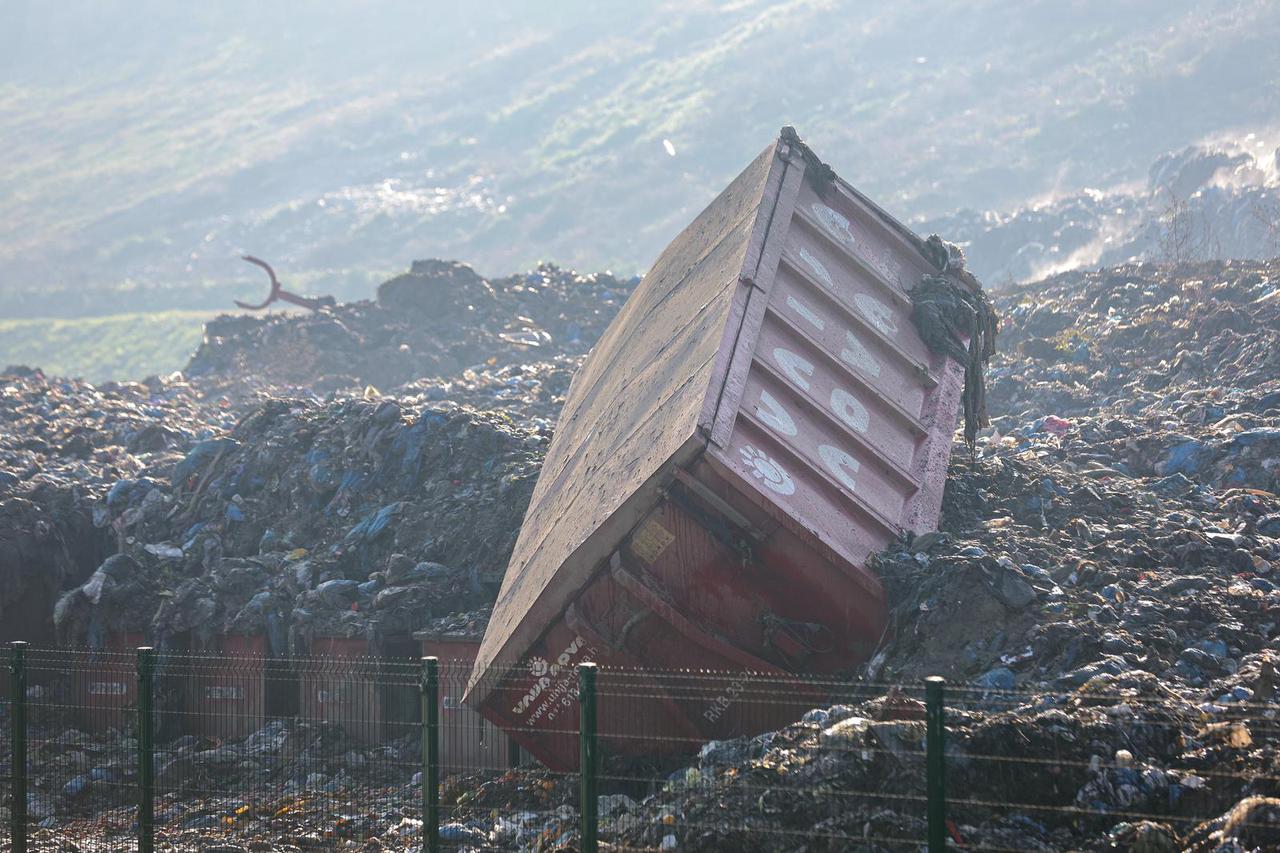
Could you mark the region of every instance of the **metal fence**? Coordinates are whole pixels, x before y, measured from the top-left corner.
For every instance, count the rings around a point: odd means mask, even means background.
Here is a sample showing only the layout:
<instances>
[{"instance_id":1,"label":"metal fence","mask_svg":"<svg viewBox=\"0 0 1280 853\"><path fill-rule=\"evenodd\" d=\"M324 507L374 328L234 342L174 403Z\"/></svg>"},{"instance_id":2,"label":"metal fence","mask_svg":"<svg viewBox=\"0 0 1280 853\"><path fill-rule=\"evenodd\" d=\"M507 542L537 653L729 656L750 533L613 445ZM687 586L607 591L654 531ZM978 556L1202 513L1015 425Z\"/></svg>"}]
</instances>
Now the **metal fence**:
<instances>
[{"instance_id":1,"label":"metal fence","mask_svg":"<svg viewBox=\"0 0 1280 853\"><path fill-rule=\"evenodd\" d=\"M1065 690L1005 691L929 683L894 685L757 673L653 672L579 666L577 687L552 725L500 731L460 703L470 662L321 657L296 659L158 652L29 649L18 643L11 649L0 746L5 817L0 848L11 850L597 850L1063 849L1128 832L1164 832L1184 845L1203 821L1228 812L1244 797L1277 794L1275 706L1266 702L1190 703L1150 685L1111 684ZM570 772L541 767L513 738L571 738L577 757ZM654 708L700 708L705 726L727 735L711 742L695 728L681 729ZM1237 831L1280 832L1279 812L1236 816ZM790 725L764 732L748 721L788 716L797 707L811 707Z\"/></svg>"}]
</instances>

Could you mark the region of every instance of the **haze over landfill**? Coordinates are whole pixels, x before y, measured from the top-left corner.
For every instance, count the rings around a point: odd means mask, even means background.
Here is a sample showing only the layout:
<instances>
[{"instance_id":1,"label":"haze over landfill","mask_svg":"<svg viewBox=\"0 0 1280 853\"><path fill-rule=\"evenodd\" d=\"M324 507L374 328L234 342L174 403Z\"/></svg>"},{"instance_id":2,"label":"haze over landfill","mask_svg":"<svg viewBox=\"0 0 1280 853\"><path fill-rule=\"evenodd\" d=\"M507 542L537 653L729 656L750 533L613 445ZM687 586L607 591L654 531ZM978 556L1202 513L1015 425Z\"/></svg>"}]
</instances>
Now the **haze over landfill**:
<instances>
[{"instance_id":1,"label":"haze over landfill","mask_svg":"<svg viewBox=\"0 0 1280 853\"><path fill-rule=\"evenodd\" d=\"M875 4L792 2L369 4L95 2L76 7L15 0L0 16L0 500L0 638L10 675L0 686L0 852L125 850L281 853L309 850L821 850L1280 850L1280 60L1280 7L1266 2Z\"/></svg>"},{"instance_id":2,"label":"haze over landfill","mask_svg":"<svg viewBox=\"0 0 1280 853\"><path fill-rule=\"evenodd\" d=\"M360 299L382 277L425 257L458 258L488 275L502 275L546 260L581 269L637 274L782 123L794 124L860 187L919 230L976 240L969 262L992 282L1041 274L1071 263L1098 263L1103 247L1087 250L1095 234L1122 242L1140 202L1083 203L1059 216L1053 203L1114 190L1143 199L1156 160L1194 145L1223 145L1256 158L1255 170L1221 176L1222 183L1276 183L1280 16L1269 2L969 4L962 14L921 0L865 7L831 2L647 3L604 6L583 2L442 4L335 2L321 16L302 4L233 2L177 13L166 2L101 2L70 7L14 0L0 34L0 136L9 166L0 177L0 316L15 318L229 307L230 297L256 295L258 280L237 258L245 252L269 259L300 290ZM984 244L962 210L1004 218L1051 206ZM1236 224L1214 222L1216 238L1237 257ZM1241 234L1242 247L1257 251L1261 236ZM1200 187L1175 187L1180 202Z\"/></svg>"}]
</instances>

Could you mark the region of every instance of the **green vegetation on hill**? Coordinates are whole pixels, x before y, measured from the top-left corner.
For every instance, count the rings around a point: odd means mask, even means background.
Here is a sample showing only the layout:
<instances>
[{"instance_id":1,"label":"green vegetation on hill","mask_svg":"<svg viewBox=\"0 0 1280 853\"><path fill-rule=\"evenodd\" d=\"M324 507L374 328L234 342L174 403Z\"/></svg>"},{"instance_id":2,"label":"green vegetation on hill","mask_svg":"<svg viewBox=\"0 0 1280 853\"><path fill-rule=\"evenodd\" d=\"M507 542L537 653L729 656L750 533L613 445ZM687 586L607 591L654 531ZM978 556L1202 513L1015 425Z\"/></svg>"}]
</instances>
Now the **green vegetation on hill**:
<instances>
[{"instance_id":1,"label":"green vegetation on hill","mask_svg":"<svg viewBox=\"0 0 1280 853\"><path fill-rule=\"evenodd\" d=\"M43 369L46 374L82 377L94 382L110 380L139 379L152 374L163 374L182 369L201 339L203 323L213 315L209 312L189 311L170 311L151 313L120 314L91 318L67 319L36 318L0 320L0 367L21 363Z\"/></svg>"},{"instance_id":2,"label":"green vegetation on hill","mask_svg":"<svg viewBox=\"0 0 1280 853\"><path fill-rule=\"evenodd\" d=\"M578 269L636 272L788 122L848 178L900 217L933 216L958 207L1003 210L1056 193L1143 179L1156 156L1212 136L1258 131L1258 155L1280 124L1280 7L1272 0L1146 0L1061 3L981 0L960 7L937 0L856 3L845 0L704 0L693 3L488 0L465 4L348 0L322 4L241 0L176 7L166 0L110 0L72 4L9 0L0 36L0 317L30 317L224 306L231 292L256 292L261 282L237 258L246 252L269 259L292 285L304 280L345 300L369 295L367 283L345 271L404 268L416 257L460 258L489 275L527 268L543 258Z\"/></svg>"}]
</instances>

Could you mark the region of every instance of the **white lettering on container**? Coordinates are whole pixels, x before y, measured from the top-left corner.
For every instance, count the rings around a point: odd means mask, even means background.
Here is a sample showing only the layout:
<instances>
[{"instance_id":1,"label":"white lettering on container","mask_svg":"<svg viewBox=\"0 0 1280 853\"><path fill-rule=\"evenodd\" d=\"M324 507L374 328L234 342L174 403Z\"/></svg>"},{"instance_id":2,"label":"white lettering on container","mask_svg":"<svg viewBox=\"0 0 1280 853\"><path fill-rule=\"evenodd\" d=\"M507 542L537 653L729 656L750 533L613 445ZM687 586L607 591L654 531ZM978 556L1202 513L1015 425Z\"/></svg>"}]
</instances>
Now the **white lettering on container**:
<instances>
[{"instance_id":1,"label":"white lettering on container","mask_svg":"<svg viewBox=\"0 0 1280 853\"><path fill-rule=\"evenodd\" d=\"M848 392L841 388L837 387L832 390L830 403L833 412L847 425L856 431L865 433L869 425L869 414L865 406Z\"/></svg>"},{"instance_id":2,"label":"white lettering on container","mask_svg":"<svg viewBox=\"0 0 1280 853\"><path fill-rule=\"evenodd\" d=\"M865 293L858 293L853 296L856 305L874 326L886 335L896 335L898 331L897 321L891 308L879 300Z\"/></svg>"},{"instance_id":3,"label":"white lettering on container","mask_svg":"<svg viewBox=\"0 0 1280 853\"><path fill-rule=\"evenodd\" d=\"M824 228L841 242L852 248L856 246L856 241L850 229L850 223L848 219L831 208L818 202L811 203L812 211Z\"/></svg>"},{"instance_id":4,"label":"white lettering on container","mask_svg":"<svg viewBox=\"0 0 1280 853\"><path fill-rule=\"evenodd\" d=\"M810 269L816 278L829 289L834 290L835 288L833 280L830 274L820 260L805 247L801 247L799 251L800 258Z\"/></svg>"},{"instance_id":5,"label":"white lettering on container","mask_svg":"<svg viewBox=\"0 0 1280 853\"><path fill-rule=\"evenodd\" d=\"M782 495L792 495L795 491L795 484L789 475L782 466L763 452L749 445L740 449L741 456L747 467L751 469L752 474L771 490Z\"/></svg>"},{"instance_id":6,"label":"white lettering on container","mask_svg":"<svg viewBox=\"0 0 1280 853\"><path fill-rule=\"evenodd\" d=\"M881 370L881 365L871 354L867 348L850 332L846 331L846 347L840 352L840 358L848 365L863 370L872 376L879 377Z\"/></svg>"},{"instance_id":7,"label":"white lettering on container","mask_svg":"<svg viewBox=\"0 0 1280 853\"><path fill-rule=\"evenodd\" d=\"M780 369L802 390L807 391L811 387L807 377L812 376L814 372L814 365L798 355L784 348L778 347L773 350L773 356Z\"/></svg>"},{"instance_id":8,"label":"white lettering on container","mask_svg":"<svg viewBox=\"0 0 1280 853\"><path fill-rule=\"evenodd\" d=\"M536 676L539 672L548 674L540 675L512 709L514 715L523 715L551 685L553 676L559 676L570 663L575 654L584 646L585 642L582 637L576 635L553 664L549 664L543 658L534 658L530 663L531 672Z\"/></svg>"},{"instance_id":9,"label":"white lettering on container","mask_svg":"<svg viewBox=\"0 0 1280 853\"><path fill-rule=\"evenodd\" d=\"M856 491L856 481L852 475L860 471L860 463L845 452L831 445L823 444L818 447L819 454L829 470L842 484L852 492Z\"/></svg>"},{"instance_id":10,"label":"white lettering on container","mask_svg":"<svg viewBox=\"0 0 1280 853\"><path fill-rule=\"evenodd\" d=\"M125 683L119 682L91 682L88 689L89 695L108 696L122 696L126 694L126 687Z\"/></svg>"},{"instance_id":11,"label":"white lettering on container","mask_svg":"<svg viewBox=\"0 0 1280 853\"><path fill-rule=\"evenodd\" d=\"M794 436L798 433L794 420L782 405L766 390L761 389L760 400L754 412L760 420L778 432L788 436Z\"/></svg>"},{"instance_id":12,"label":"white lettering on container","mask_svg":"<svg viewBox=\"0 0 1280 853\"><path fill-rule=\"evenodd\" d=\"M825 321L807 306L792 296L788 296L785 301L789 307L820 331L824 329Z\"/></svg>"}]
</instances>

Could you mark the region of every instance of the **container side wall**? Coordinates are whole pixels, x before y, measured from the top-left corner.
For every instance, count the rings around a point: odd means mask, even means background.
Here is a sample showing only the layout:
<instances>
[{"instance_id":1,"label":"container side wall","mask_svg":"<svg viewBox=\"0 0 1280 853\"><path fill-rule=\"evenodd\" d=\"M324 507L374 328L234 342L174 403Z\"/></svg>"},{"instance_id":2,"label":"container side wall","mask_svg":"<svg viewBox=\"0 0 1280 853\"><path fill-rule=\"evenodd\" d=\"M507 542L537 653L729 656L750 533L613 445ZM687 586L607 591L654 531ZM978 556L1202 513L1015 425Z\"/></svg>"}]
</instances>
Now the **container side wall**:
<instances>
[{"instance_id":1,"label":"container side wall","mask_svg":"<svg viewBox=\"0 0 1280 853\"><path fill-rule=\"evenodd\" d=\"M637 505L645 485L693 441L709 394L717 393L715 375L739 288L739 279L758 233L757 218L770 181L782 170L771 145L666 249L603 336L574 381L528 511L479 654L469 690L474 690L490 664L514 662L557 619L600 562L650 507Z\"/></svg>"},{"instance_id":2,"label":"container side wall","mask_svg":"<svg viewBox=\"0 0 1280 853\"><path fill-rule=\"evenodd\" d=\"M740 344L751 349L740 385L742 390L729 439L711 453L764 502L830 547L845 562L857 566L905 529L924 530L936 525L949 448L953 440L962 375L958 366L931 352L913 326L909 291L929 269L906 230L841 185L805 180L798 183L786 229L773 228L784 243L774 277L758 283L768 294L768 307L756 328L744 328Z\"/></svg>"}]
</instances>

